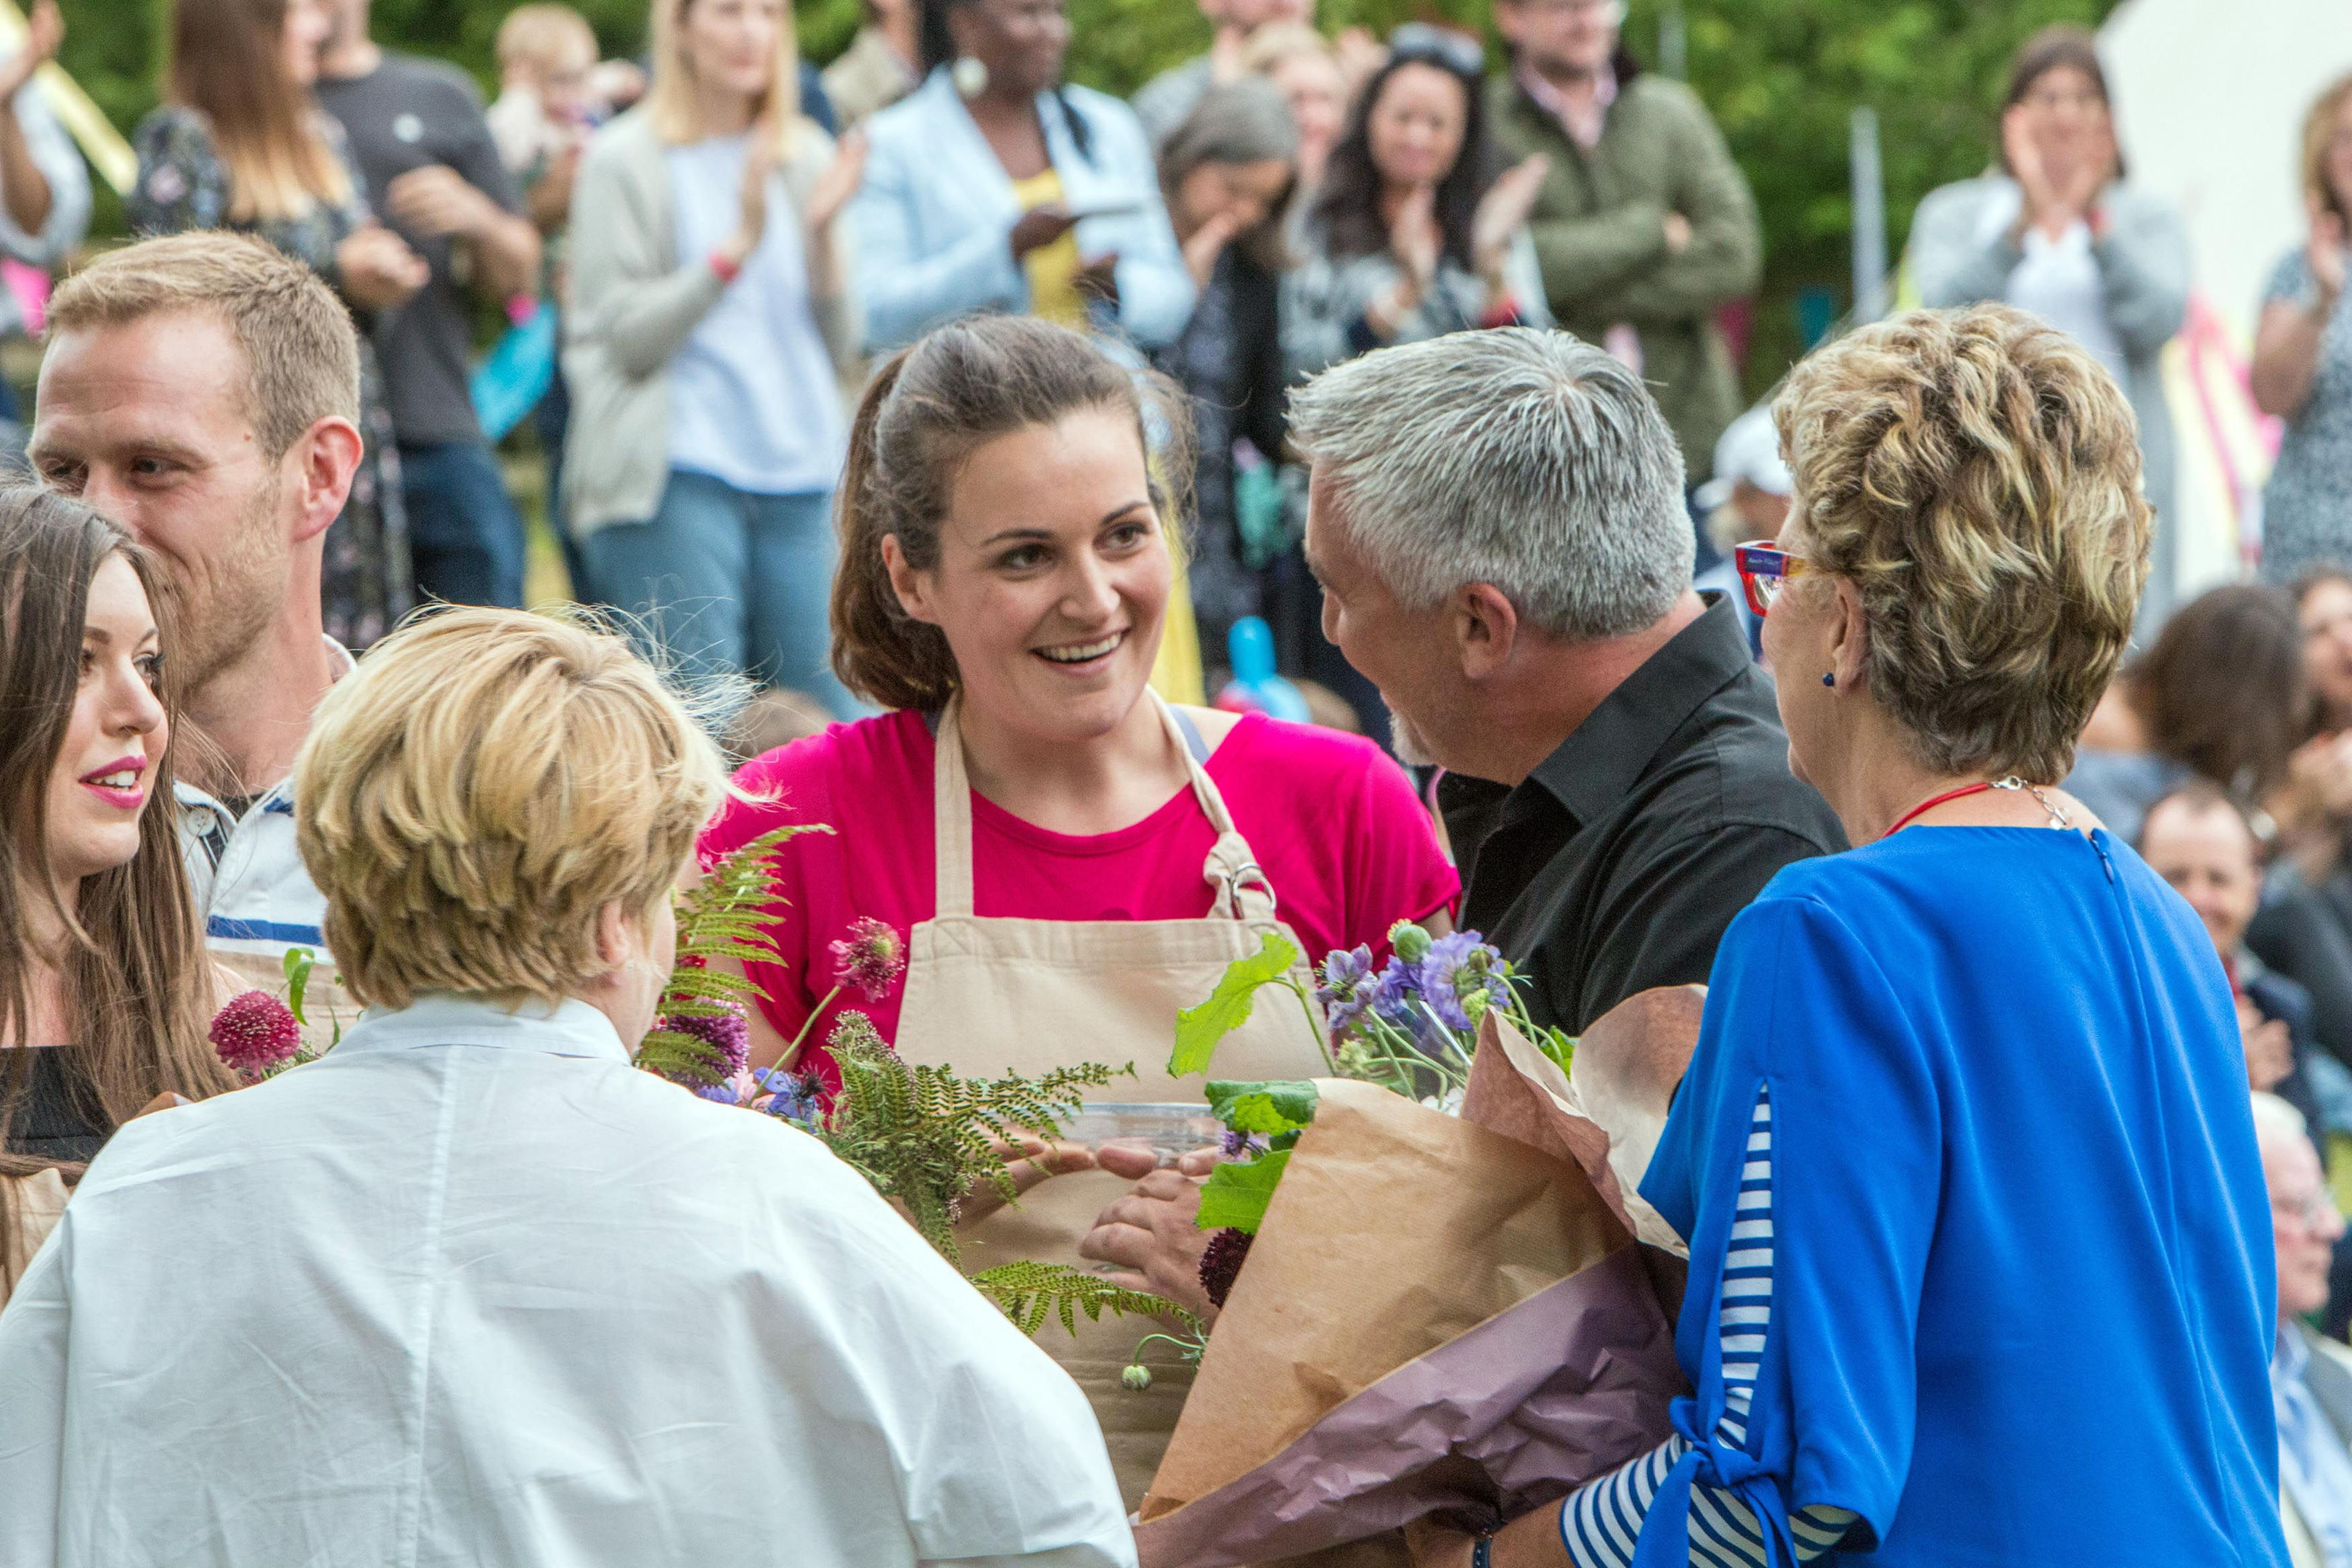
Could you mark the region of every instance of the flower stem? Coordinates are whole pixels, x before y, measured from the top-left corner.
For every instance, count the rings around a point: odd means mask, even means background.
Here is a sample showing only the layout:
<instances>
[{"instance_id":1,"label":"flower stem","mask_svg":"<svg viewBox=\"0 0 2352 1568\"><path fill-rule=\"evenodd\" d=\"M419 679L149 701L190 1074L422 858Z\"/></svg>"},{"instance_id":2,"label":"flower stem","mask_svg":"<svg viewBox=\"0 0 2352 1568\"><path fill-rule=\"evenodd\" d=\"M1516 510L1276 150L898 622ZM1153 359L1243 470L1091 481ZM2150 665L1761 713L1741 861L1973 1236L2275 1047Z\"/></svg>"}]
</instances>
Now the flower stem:
<instances>
[{"instance_id":1,"label":"flower stem","mask_svg":"<svg viewBox=\"0 0 2352 1568\"><path fill-rule=\"evenodd\" d=\"M804 1041L817 1020L841 994L846 982L835 984L810 1013L784 1052L772 1066L775 1069L789 1070L795 1067Z\"/></svg>"},{"instance_id":2,"label":"flower stem","mask_svg":"<svg viewBox=\"0 0 2352 1568\"><path fill-rule=\"evenodd\" d=\"M1317 1016L1309 994L1297 981L1286 975L1279 982L1298 997L1311 1033L1332 1077L1339 1076L1322 1020Z\"/></svg>"}]
</instances>

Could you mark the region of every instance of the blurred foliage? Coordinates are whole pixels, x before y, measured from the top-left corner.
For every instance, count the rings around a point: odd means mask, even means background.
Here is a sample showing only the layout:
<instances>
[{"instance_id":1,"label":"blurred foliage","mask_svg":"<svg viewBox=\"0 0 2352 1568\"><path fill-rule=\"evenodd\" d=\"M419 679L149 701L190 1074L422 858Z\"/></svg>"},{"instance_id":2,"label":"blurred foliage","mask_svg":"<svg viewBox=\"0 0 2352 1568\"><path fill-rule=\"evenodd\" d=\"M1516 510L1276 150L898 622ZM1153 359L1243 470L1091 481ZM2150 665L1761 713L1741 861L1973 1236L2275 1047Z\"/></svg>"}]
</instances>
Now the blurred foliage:
<instances>
[{"instance_id":1,"label":"blurred foliage","mask_svg":"<svg viewBox=\"0 0 2352 1568\"><path fill-rule=\"evenodd\" d=\"M1840 310L1850 304L1848 123L1851 109L1867 103L1880 115L1893 253L1898 257L1915 204L1935 185L1981 172L1990 159L2008 56L2031 31L2056 20L2097 25L2116 0L1681 0L1689 74L1755 187L1764 223L1767 270L1749 364L1750 389L1761 393L1801 349L1793 302L1806 287L1830 289ZM152 104L168 31L169 0L68 0L66 66L126 132ZM1072 79L1119 94L1205 47L1209 30L1192 0L1072 0ZM479 0L374 0L375 36L388 46L456 59L494 92L492 39L506 5ZM1319 16L1328 28L1361 24L1380 32L1408 19L1444 21L1486 33L1487 0L1323 0ZM858 23L858 0L798 0L803 48L810 58L827 61L846 46ZM611 54L637 54L645 46L646 0L576 0ZM1630 0L1626 40L1646 66L1658 62L1663 14L1675 0ZM102 233L120 225L110 199L98 215Z\"/></svg>"}]
</instances>

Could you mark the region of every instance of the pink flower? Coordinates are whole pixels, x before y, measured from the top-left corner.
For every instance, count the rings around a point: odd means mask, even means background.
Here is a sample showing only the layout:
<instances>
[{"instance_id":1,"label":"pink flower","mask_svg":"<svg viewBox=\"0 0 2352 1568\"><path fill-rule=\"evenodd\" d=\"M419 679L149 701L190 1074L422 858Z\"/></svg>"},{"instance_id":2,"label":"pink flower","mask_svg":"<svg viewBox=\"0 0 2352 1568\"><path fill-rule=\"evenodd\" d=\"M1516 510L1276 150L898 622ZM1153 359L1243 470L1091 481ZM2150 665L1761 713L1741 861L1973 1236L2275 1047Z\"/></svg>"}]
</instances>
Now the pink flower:
<instances>
[{"instance_id":1,"label":"pink flower","mask_svg":"<svg viewBox=\"0 0 2352 1568\"><path fill-rule=\"evenodd\" d=\"M247 1082L257 1082L299 1053L302 1047L299 1023L283 1002L265 992L251 989L234 997L218 1011L208 1028L208 1037L221 1059Z\"/></svg>"},{"instance_id":2,"label":"pink flower","mask_svg":"<svg viewBox=\"0 0 2352 1568\"><path fill-rule=\"evenodd\" d=\"M873 917L861 916L851 924L848 936L828 944L836 964L835 984L856 984L869 1000L880 1000L904 972L906 961L905 948L896 930L887 923Z\"/></svg>"}]
</instances>

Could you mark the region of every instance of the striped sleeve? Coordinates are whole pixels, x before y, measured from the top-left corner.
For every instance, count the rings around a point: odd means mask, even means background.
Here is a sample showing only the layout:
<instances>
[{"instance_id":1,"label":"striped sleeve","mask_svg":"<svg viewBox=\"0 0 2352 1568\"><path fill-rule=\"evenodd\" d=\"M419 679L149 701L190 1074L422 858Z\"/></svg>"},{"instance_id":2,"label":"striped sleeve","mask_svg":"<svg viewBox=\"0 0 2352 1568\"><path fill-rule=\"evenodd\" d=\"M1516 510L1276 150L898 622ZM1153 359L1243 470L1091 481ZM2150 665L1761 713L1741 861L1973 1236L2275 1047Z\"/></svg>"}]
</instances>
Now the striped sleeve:
<instances>
[{"instance_id":1,"label":"striped sleeve","mask_svg":"<svg viewBox=\"0 0 2352 1568\"><path fill-rule=\"evenodd\" d=\"M1760 1090L1755 1106L1724 1275L1717 1324L1726 1409L1716 1431L1721 1444L1745 1448L1757 1378L1769 1330L1773 1279L1771 1113L1769 1089ZM1576 1568L1630 1568L1643 1521L1662 1482L1691 1446L1678 1434L1650 1453L1571 1493L1562 1505L1560 1528L1563 1544ZM1728 1490L1694 1483L1687 1520L1691 1568L1786 1568L1769 1562L1763 1531L1750 1508ZM1789 1517L1798 1563L1809 1563L1835 1547L1857 1516L1848 1510L1815 1505L1793 1510Z\"/></svg>"}]
</instances>

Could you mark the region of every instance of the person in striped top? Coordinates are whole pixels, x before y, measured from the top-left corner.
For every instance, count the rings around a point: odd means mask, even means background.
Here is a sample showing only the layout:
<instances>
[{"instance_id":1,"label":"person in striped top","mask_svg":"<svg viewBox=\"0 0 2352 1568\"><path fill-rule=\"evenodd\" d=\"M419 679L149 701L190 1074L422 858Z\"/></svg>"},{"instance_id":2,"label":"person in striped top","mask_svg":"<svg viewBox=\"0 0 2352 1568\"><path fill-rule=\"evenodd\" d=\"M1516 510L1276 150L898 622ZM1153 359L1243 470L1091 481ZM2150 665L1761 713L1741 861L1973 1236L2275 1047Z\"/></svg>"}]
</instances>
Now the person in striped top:
<instances>
[{"instance_id":1,"label":"person in striped top","mask_svg":"<svg viewBox=\"0 0 2352 1568\"><path fill-rule=\"evenodd\" d=\"M2184 900L2055 783L2129 638L2150 536L2129 407L2110 376L2065 336L2006 305L1914 313L1852 334L1798 367L1774 410L1797 487L1779 542L1739 551L1798 775L1820 790L1858 848L1788 866L1730 925L1715 959L1699 1039L1639 1191L1690 1247L1676 1352L1695 1393L1675 1403L1665 1444L1487 1539L1416 1531L1419 1568L1780 1568L1864 1552L1887 1568L2284 1567L2268 1362L2275 1320L2263 1185L2231 993L2211 943Z\"/></svg>"}]
</instances>

